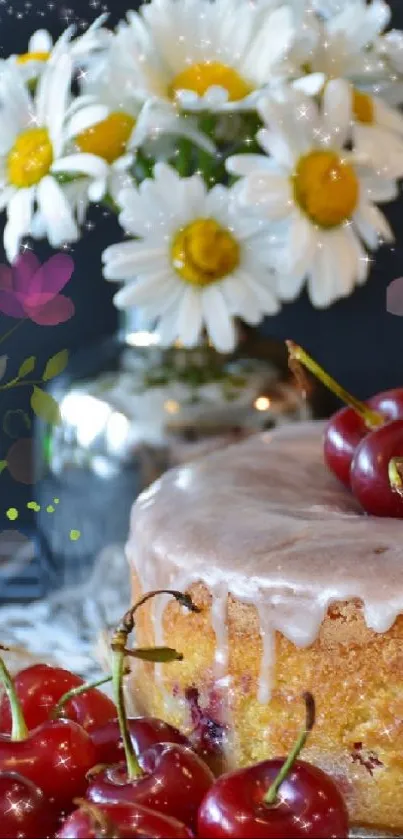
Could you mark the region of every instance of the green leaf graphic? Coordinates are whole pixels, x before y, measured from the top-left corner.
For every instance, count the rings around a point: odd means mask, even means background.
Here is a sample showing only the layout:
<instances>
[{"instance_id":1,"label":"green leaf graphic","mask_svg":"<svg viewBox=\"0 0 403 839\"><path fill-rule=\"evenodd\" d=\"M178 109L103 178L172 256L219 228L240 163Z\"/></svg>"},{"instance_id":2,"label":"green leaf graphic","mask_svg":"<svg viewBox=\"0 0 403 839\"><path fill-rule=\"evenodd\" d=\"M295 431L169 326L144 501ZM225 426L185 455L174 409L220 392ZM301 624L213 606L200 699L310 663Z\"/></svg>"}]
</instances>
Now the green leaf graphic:
<instances>
[{"instance_id":1,"label":"green leaf graphic","mask_svg":"<svg viewBox=\"0 0 403 839\"><path fill-rule=\"evenodd\" d=\"M69 358L69 354L68 350L62 350L48 360L43 376L43 380L48 381L54 378L62 373L66 367L68 363Z\"/></svg>"},{"instance_id":2,"label":"green leaf graphic","mask_svg":"<svg viewBox=\"0 0 403 839\"><path fill-rule=\"evenodd\" d=\"M61 418L59 406L52 396L34 385L33 393L30 400L32 409L37 417L52 425L59 425L61 422Z\"/></svg>"},{"instance_id":3,"label":"green leaf graphic","mask_svg":"<svg viewBox=\"0 0 403 839\"><path fill-rule=\"evenodd\" d=\"M7 467L7 461L5 460L1 460L0 463L0 475Z\"/></svg>"},{"instance_id":4,"label":"green leaf graphic","mask_svg":"<svg viewBox=\"0 0 403 839\"><path fill-rule=\"evenodd\" d=\"M31 421L29 416L21 409L7 411L3 419L3 429L5 433L8 436L14 439L18 439L20 437L25 435L27 430L31 430Z\"/></svg>"},{"instance_id":5,"label":"green leaf graphic","mask_svg":"<svg viewBox=\"0 0 403 839\"><path fill-rule=\"evenodd\" d=\"M36 361L36 357L32 356L25 359L21 365L18 372L18 378L23 378L32 373L35 367Z\"/></svg>"},{"instance_id":6,"label":"green leaf graphic","mask_svg":"<svg viewBox=\"0 0 403 839\"><path fill-rule=\"evenodd\" d=\"M8 355L3 355L1 356L0 357L0 381L4 376L6 371L8 359Z\"/></svg>"}]
</instances>

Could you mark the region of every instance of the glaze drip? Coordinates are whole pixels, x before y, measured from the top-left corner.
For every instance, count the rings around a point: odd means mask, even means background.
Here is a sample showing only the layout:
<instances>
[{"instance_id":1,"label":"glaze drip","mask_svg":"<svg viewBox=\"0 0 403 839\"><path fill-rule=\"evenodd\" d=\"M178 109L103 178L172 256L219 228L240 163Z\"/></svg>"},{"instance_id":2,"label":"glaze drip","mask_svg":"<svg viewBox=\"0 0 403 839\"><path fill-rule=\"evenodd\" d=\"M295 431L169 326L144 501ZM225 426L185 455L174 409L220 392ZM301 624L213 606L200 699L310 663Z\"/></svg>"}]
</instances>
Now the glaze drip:
<instances>
[{"instance_id":1,"label":"glaze drip","mask_svg":"<svg viewBox=\"0 0 403 839\"><path fill-rule=\"evenodd\" d=\"M367 626L376 632L385 633L403 611L403 522L395 519L378 519L363 515L354 499L328 471L323 462L322 445L323 424L313 422L284 428L250 438L245 442L168 473L139 499L133 509L127 553L136 570L144 590L168 587L174 579L185 587L196 581L203 582L213 595L212 620L217 639L216 663L222 675L227 663L226 610L226 592L242 602L255 604L259 612L263 650L258 692L261 702L268 702L270 691L274 631L280 632L299 648L313 644L330 603L355 598L361 600Z\"/></svg>"}]
</instances>

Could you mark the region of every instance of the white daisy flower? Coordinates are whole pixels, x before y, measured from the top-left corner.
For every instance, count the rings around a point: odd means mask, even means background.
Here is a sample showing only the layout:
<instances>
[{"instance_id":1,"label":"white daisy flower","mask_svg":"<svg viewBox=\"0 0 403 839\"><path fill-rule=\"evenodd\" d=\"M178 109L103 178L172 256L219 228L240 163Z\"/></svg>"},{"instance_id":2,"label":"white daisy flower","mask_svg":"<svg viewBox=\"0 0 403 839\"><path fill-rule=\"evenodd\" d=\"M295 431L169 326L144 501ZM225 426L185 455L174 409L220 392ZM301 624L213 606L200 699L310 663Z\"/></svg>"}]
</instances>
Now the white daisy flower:
<instances>
[{"instance_id":1,"label":"white daisy flower","mask_svg":"<svg viewBox=\"0 0 403 839\"><path fill-rule=\"evenodd\" d=\"M110 31L106 30L103 26L107 18L107 14L103 14L80 36L73 38L75 30L74 24L67 28L59 40L54 44L51 34L46 30L42 29L35 32L29 40L27 52L10 57L17 65L18 69L26 83L33 82L41 75L51 55L54 50L63 49L68 45L75 65L86 69L94 53L106 48L112 35Z\"/></svg>"},{"instance_id":2,"label":"white daisy flower","mask_svg":"<svg viewBox=\"0 0 403 839\"><path fill-rule=\"evenodd\" d=\"M86 75L81 87L83 95L92 97L94 102L102 103L109 111L106 119L76 136L75 141L78 150L101 157L109 166L107 177L91 183L88 194L88 201L100 201L107 192L117 203L118 196L123 187L128 184L128 170L133 166L138 148L147 143L147 150L152 157L160 156L164 149L161 139L168 138L170 152L174 151L171 142L180 136L185 137L212 154L215 152L215 146L207 136L198 130L192 119L181 118L171 104L157 100L150 100L145 103L138 96L136 82L125 59L119 40L114 36L108 50ZM77 185L77 189L82 193L81 185ZM158 148L154 145L158 140Z\"/></svg>"},{"instance_id":3,"label":"white daisy flower","mask_svg":"<svg viewBox=\"0 0 403 839\"><path fill-rule=\"evenodd\" d=\"M227 161L229 171L244 177L239 186L239 200L249 206L254 206L273 224L276 231L278 247L276 266L279 273L278 292L283 300L292 300L299 296L306 279L311 301L315 307L324 308L340 298L350 295L355 285L366 282L371 261L365 249L374 250L379 246L380 238L388 242L393 241L393 234L387 221L374 202L394 200L397 194L396 182L379 179L373 172L355 163L352 155L343 150L344 137L331 104L333 89L330 82L325 90L322 114L311 99L299 97L291 92L288 103L264 102L259 109L267 127L258 132L258 140L266 155L236 155Z\"/></svg>"},{"instance_id":4,"label":"white daisy flower","mask_svg":"<svg viewBox=\"0 0 403 839\"><path fill-rule=\"evenodd\" d=\"M105 277L110 280L125 281L125 286L115 295L115 303L120 308L139 306L146 318L156 321L163 345L173 344L178 338L186 348L196 346L205 326L213 344L221 353L233 350L236 343L235 316L241 317L250 324L257 324L265 314L275 314L279 308L273 276L267 267L267 225L260 220L235 211L233 191L219 185L208 191L202 178L197 175L183 179L166 163L158 163L155 167L153 180L145 180L139 187L124 190L119 200L123 209L120 219L123 228L138 239L115 245L107 249L103 256Z\"/></svg>"},{"instance_id":5,"label":"white daisy flower","mask_svg":"<svg viewBox=\"0 0 403 839\"><path fill-rule=\"evenodd\" d=\"M284 5L278 8L268 8L266 14L261 14L259 4L241 3L237 0L153 0L141 8L140 13L131 12L128 16L128 24L121 25L118 35L140 94L144 101L155 97L175 104L185 111L221 111L253 108L260 90L271 82L276 66L283 60L295 37L292 10Z\"/></svg>"},{"instance_id":6,"label":"white daisy flower","mask_svg":"<svg viewBox=\"0 0 403 839\"><path fill-rule=\"evenodd\" d=\"M2 118L0 124L0 210L7 210L7 222L4 233L4 244L8 259L12 262L18 254L22 238L38 230L42 231L53 247L77 240L79 236L77 223L58 179L62 174L85 175L95 179L102 177L107 167L104 161L94 155L77 153L64 155L66 146L79 130L84 130L105 117L107 110L102 106L87 105L80 98L71 106L71 83L73 67L71 56L67 51L50 60L40 78L35 95L31 96L20 76L13 71L11 65L4 65L0 77L0 98Z\"/></svg>"},{"instance_id":7,"label":"white daisy flower","mask_svg":"<svg viewBox=\"0 0 403 839\"><path fill-rule=\"evenodd\" d=\"M381 175L387 178L403 178L403 115L396 109L391 107L380 98L361 91L353 87L344 80L338 79L329 83L331 92L327 98L328 117L333 123L338 125L341 135L346 138L352 138L354 149L358 156Z\"/></svg>"},{"instance_id":8,"label":"white daisy flower","mask_svg":"<svg viewBox=\"0 0 403 839\"><path fill-rule=\"evenodd\" d=\"M297 59L299 69L303 69L308 76L307 85L311 72L322 73L326 79L345 78L360 86L372 87L385 75L385 63L373 47L390 21L391 13L390 7L382 0L373 0L368 4L363 0L352 0L342 6L341 10L327 19L320 19L311 14L307 14L301 32L302 42L297 43ZM307 33L311 29L311 37L307 39ZM311 94L312 90L306 89L307 93ZM303 77L300 86L303 90ZM305 53L300 49L305 46ZM298 76L298 65L295 69Z\"/></svg>"}]
</instances>

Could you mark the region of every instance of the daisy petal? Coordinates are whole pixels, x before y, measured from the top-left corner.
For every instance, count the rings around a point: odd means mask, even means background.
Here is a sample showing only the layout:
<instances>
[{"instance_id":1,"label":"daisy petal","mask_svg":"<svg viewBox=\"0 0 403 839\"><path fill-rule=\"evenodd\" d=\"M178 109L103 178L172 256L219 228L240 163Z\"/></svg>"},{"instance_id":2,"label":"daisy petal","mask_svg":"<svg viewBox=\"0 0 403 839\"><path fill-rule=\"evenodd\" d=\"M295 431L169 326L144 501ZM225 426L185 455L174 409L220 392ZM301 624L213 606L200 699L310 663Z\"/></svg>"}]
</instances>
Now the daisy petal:
<instances>
[{"instance_id":1,"label":"daisy petal","mask_svg":"<svg viewBox=\"0 0 403 839\"><path fill-rule=\"evenodd\" d=\"M105 105L94 104L82 108L75 113L71 118L65 129L65 137L66 141L76 138L78 135L106 119L108 115L108 109Z\"/></svg>"},{"instance_id":2,"label":"daisy petal","mask_svg":"<svg viewBox=\"0 0 403 839\"><path fill-rule=\"evenodd\" d=\"M79 236L79 231L70 207L62 190L53 177L47 176L37 185L38 192L37 197L39 209L47 229L47 237L52 247L59 247L66 242L73 242L78 240Z\"/></svg>"},{"instance_id":3,"label":"daisy petal","mask_svg":"<svg viewBox=\"0 0 403 839\"><path fill-rule=\"evenodd\" d=\"M16 192L9 203L7 212L8 218L4 231L4 245L8 260L11 264L18 255L22 239L30 233L33 211L33 207L35 195L35 188L21 189Z\"/></svg>"},{"instance_id":4,"label":"daisy petal","mask_svg":"<svg viewBox=\"0 0 403 839\"><path fill-rule=\"evenodd\" d=\"M324 120L327 131L330 135L334 145L341 149L349 139L351 132L352 98L352 90L350 84L343 79L335 79L328 82L325 88L323 99Z\"/></svg>"},{"instance_id":5,"label":"daisy petal","mask_svg":"<svg viewBox=\"0 0 403 839\"><path fill-rule=\"evenodd\" d=\"M381 244L380 239L388 243L394 243L394 234L386 218L383 214L375 205L362 203L353 218L354 223L361 237L366 245L372 250L376 250Z\"/></svg>"},{"instance_id":6,"label":"daisy petal","mask_svg":"<svg viewBox=\"0 0 403 839\"><path fill-rule=\"evenodd\" d=\"M202 291L202 307L204 319L208 333L213 344L219 352L228 353L234 350L236 342L236 335L233 320L229 315L222 290L215 285L211 285Z\"/></svg>"},{"instance_id":7,"label":"daisy petal","mask_svg":"<svg viewBox=\"0 0 403 839\"><path fill-rule=\"evenodd\" d=\"M81 174L96 178L102 178L107 176L108 172L108 164L101 158L89 153L73 154L55 161L52 165L52 173L66 173Z\"/></svg>"},{"instance_id":8,"label":"daisy petal","mask_svg":"<svg viewBox=\"0 0 403 839\"><path fill-rule=\"evenodd\" d=\"M201 293L191 287L187 287L184 291L181 302L178 315L178 337L185 347L194 347L199 342L202 328L202 306Z\"/></svg>"},{"instance_id":9,"label":"daisy petal","mask_svg":"<svg viewBox=\"0 0 403 839\"><path fill-rule=\"evenodd\" d=\"M315 308L323 309L329 307L338 296L336 291L338 282L337 274L339 253L337 245L337 240L332 235L328 236L324 235L317 248L314 260L308 276L308 292L312 303Z\"/></svg>"},{"instance_id":10,"label":"daisy petal","mask_svg":"<svg viewBox=\"0 0 403 839\"><path fill-rule=\"evenodd\" d=\"M273 161L264 155L256 154L249 154L245 154L233 155L226 160L226 168L229 173L241 176L247 176L258 171L273 171Z\"/></svg>"},{"instance_id":11,"label":"daisy petal","mask_svg":"<svg viewBox=\"0 0 403 839\"><path fill-rule=\"evenodd\" d=\"M256 173L245 180L241 185L239 192L239 201L244 204L258 208L271 222L288 216L293 203L292 198L292 187L289 179L280 174L262 173Z\"/></svg>"},{"instance_id":12,"label":"daisy petal","mask_svg":"<svg viewBox=\"0 0 403 839\"><path fill-rule=\"evenodd\" d=\"M29 40L28 51L30 53L48 53L52 50L53 44L52 38L50 34L47 30L41 29L42 30L37 30Z\"/></svg>"},{"instance_id":13,"label":"daisy petal","mask_svg":"<svg viewBox=\"0 0 403 839\"><path fill-rule=\"evenodd\" d=\"M153 274L147 274L146 278L129 283L120 290L114 297L114 302L117 307L121 309L137 305L141 306L151 300L158 297L164 297L166 292L172 285L172 279L166 268L163 268Z\"/></svg>"}]
</instances>

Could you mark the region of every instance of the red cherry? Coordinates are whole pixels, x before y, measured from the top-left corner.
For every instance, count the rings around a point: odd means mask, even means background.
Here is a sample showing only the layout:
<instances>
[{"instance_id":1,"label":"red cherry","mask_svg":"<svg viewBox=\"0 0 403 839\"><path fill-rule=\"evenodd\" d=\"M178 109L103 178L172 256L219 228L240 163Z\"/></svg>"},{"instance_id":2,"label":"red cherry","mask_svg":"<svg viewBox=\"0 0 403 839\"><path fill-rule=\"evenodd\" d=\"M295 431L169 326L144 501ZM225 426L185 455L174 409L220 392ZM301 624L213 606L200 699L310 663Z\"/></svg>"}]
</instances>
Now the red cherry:
<instances>
[{"instance_id":1,"label":"red cherry","mask_svg":"<svg viewBox=\"0 0 403 839\"><path fill-rule=\"evenodd\" d=\"M14 683L28 729L32 730L49 719L52 711L62 697L71 690L84 685L83 679L62 668L50 666L43 664L37 664L23 670L14 678ZM97 689L90 689L85 694L75 697L68 702L63 710L63 716L78 723L88 730L103 724L116 717L116 708L114 704L107 696ZM9 701L5 695L0 702L0 733L11 733L11 715Z\"/></svg>"},{"instance_id":2,"label":"red cherry","mask_svg":"<svg viewBox=\"0 0 403 839\"><path fill-rule=\"evenodd\" d=\"M156 718L148 717L140 717L126 720L134 750L138 754L144 751L157 743L175 743L190 747L190 742L179 730ZM97 757L96 764L111 765L124 761L124 748L118 720L114 720L102 726L95 728L89 733L96 750Z\"/></svg>"},{"instance_id":3,"label":"red cherry","mask_svg":"<svg viewBox=\"0 0 403 839\"><path fill-rule=\"evenodd\" d=\"M128 777L127 766L123 763L103 770L90 781L86 797L96 804L123 802L137 803L178 819L193 828L196 822L198 807L214 780L213 774L204 762L190 748L177 744L163 744L159 743L140 754L138 760L144 774L132 779Z\"/></svg>"},{"instance_id":4,"label":"red cherry","mask_svg":"<svg viewBox=\"0 0 403 839\"><path fill-rule=\"evenodd\" d=\"M96 760L95 749L88 734L75 722L64 720L45 723L31 732L25 739L14 741L5 735L0 735L0 771L15 771L22 774L42 789L46 797L60 809L69 808L74 798L85 794L87 785L86 774L94 767Z\"/></svg>"},{"instance_id":5,"label":"red cherry","mask_svg":"<svg viewBox=\"0 0 403 839\"><path fill-rule=\"evenodd\" d=\"M19 700L16 693L13 681L3 660L0 657L0 677L10 703L12 715L12 736L0 735L0 771L11 771L18 772L38 786L53 805L60 810L70 807L73 798L84 794L87 786L86 775L95 763L95 749L87 732L76 723L68 720L48 721L29 732L26 725Z\"/></svg>"},{"instance_id":6,"label":"red cherry","mask_svg":"<svg viewBox=\"0 0 403 839\"><path fill-rule=\"evenodd\" d=\"M325 461L331 470L347 488L350 488L350 474L351 466L356 450L364 438L373 430L353 408L343 408L330 419L325 430L324 441L324 451ZM403 418L403 389L399 388L377 394L365 402L367 407L383 416L386 424L396 419Z\"/></svg>"},{"instance_id":7,"label":"red cherry","mask_svg":"<svg viewBox=\"0 0 403 839\"><path fill-rule=\"evenodd\" d=\"M403 389L399 388L376 395L365 402L358 400L341 386L319 366L315 360L302 348L291 341L287 341L290 367L299 379L301 375L300 365L304 366L320 380L323 384L340 398L348 407L341 409L330 419L326 427L324 437L324 457L329 468L347 488L350 488L350 474L352 461L357 448L367 435L387 423L398 418L403 418Z\"/></svg>"},{"instance_id":8,"label":"red cherry","mask_svg":"<svg viewBox=\"0 0 403 839\"><path fill-rule=\"evenodd\" d=\"M198 818L198 835L206 839L227 837L231 839L327 839L331 837L347 839L349 830L347 808L334 781L321 770L303 761L294 762L291 774L281 783L281 794L272 806L264 802L267 791L275 780L283 764L283 760L271 760L225 775L218 779L208 793L201 805Z\"/></svg>"},{"instance_id":9,"label":"red cherry","mask_svg":"<svg viewBox=\"0 0 403 839\"><path fill-rule=\"evenodd\" d=\"M149 839L189 839L193 835L187 827L176 820L157 812L141 806L126 803L96 806L91 813L91 805L87 805L88 809L82 807L70 815L66 820L57 835L57 839L96 839L101 835L107 836L118 835L120 839L129 839L137 837L149 837Z\"/></svg>"},{"instance_id":10,"label":"red cherry","mask_svg":"<svg viewBox=\"0 0 403 839\"><path fill-rule=\"evenodd\" d=\"M399 518L403 518L403 484L399 466L393 470L394 458L398 462L403 456L403 419L398 419L371 433L362 441L355 454L351 468L351 487L355 496L367 513L376 516Z\"/></svg>"},{"instance_id":11,"label":"red cherry","mask_svg":"<svg viewBox=\"0 0 403 839\"><path fill-rule=\"evenodd\" d=\"M57 826L58 816L46 799L42 791L29 780L16 772L0 772L0 831L2 839L34 839L52 837Z\"/></svg>"},{"instance_id":12,"label":"red cherry","mask_svg":"<svg viewBox=\"0 0 403 839\"><path fill-rule=\"evenodd\" d=\"M347 839L349 826L346 806L338 789L332 779L321 770L297 759L315 723L315 703L311 694L306 693L304 697L306 708L305 726L300 733L291 752L286 759L269 760L247 768L222 776L208 792L199 809L198 818L198 835L207 839L222 837L229 839L332 839Z\"/></svg>"}]
</instances>

